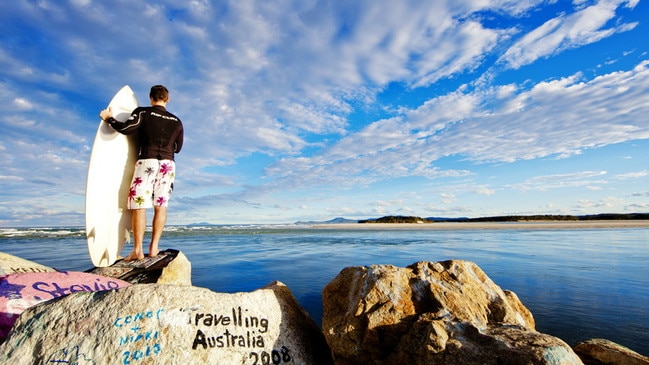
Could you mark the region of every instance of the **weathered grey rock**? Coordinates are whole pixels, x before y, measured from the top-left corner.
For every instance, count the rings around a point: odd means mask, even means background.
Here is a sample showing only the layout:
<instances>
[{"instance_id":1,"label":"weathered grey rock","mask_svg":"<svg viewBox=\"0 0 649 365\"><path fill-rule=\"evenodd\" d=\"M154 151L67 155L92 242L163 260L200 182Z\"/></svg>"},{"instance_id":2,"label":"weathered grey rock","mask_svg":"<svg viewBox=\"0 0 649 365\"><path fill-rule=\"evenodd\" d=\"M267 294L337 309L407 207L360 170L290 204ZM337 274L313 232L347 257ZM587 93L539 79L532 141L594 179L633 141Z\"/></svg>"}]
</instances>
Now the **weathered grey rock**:
<instances>
[{"instance_id":1,"label":"weathered grey rock","mask_svg":"<svg viewBox=\"0 0 649 365\"><path fill-rule=\"evenodd\" d=\"M465 261L446 261L436 263L420 262L404 268L387 265L346 268L323 289L323 330L337 364L567 364L583 364L568 345L558 338L536 332L533 316L513 292L501 290L476 264Z\"/></svg>"},{"instance_id":2,"label":"weathered grey rock","mask_svg":"<svg viewBox=\"0 0 649 365\"><path fill-rule=\"evenodd\" d=\"M153 258L148 257L142 260L128 262L121 260L110 266L106 267L96 267L88 271L95 274L115 278L126 281L132 284L139 284L152 283L187 286L191 286L191 263L181 251L173 249L168 249L161 252L157 257Z\"/></svg>"},{"instance_id":3,"label":"weathered grey rock","mask_svg":"<svg viewBox=\"0 0 649 365\"><path fill-rule=\"evenodd\" d=\"M649 365L649 357L640 354L632 350L608 340L602 339L590 339L582 342L575 346L574 350L586 365Z\"/></svg>"},{"instance_id":4,"label":"weathered grey rock","mask_svg":"<svg viewBox=\"0 0 649 365\"><path fill-rule=\"evenodd\" d=\"M138 284L123 289L90 294L78 293L28 309L21 315L8 339L0 347L0 363L21 364L44 364L65 362L83 364L298 364L332 364L331 355L320 329L297 302L288 288L281 283L275 282L264 288L248 293L216 293L203 288L154 284Z\"/></svg>"},{"instance_id":5,"label":"weathered grey rock","mask_svg":"<svg viewBox=\"0 0 649 365\"><path fill-rule=\"evenodd\" d=\"M162 284L186 286L191 286L191 263L183 253L179 251L176 257L163 268L160 276L157 281L158 284Z\"/></svg>"},{"instance_id":6,"label":"weathered grey rock","mask_svg":"<svg viewBox=\"0 0 649 365\"><path fill-rule=\"evenodd\" d=\"M2 252L0 252L0 275L7 275L17 273L51 272L57 271L53 268L36 263L19 257Z\"/></svg>"}]
</instances>

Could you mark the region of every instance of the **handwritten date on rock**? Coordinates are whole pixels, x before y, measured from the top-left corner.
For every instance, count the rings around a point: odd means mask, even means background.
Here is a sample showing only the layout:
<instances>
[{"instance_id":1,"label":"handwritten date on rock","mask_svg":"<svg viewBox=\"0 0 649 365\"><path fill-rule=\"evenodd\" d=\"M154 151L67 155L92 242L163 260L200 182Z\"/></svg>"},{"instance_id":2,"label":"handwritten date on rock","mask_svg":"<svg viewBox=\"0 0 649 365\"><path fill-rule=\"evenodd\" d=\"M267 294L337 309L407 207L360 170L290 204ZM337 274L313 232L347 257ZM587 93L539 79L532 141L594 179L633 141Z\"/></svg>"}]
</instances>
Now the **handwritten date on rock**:
<instances>
[{"instance_id":1,"label":"handwritten date on rock","mask_svg":"<svg viewBox=\"0 0 649 365\"><path fill-rule=\"evenodd\" d=\"M291 358L290 354L289 349L284 346L282 346L280 351L274 350L270 353L263 351L261 353L253 352L250 353L249 358L253 360L252 365L268 365L272 364L276 365L291 362Z\"/></svg>"}]
</instances>

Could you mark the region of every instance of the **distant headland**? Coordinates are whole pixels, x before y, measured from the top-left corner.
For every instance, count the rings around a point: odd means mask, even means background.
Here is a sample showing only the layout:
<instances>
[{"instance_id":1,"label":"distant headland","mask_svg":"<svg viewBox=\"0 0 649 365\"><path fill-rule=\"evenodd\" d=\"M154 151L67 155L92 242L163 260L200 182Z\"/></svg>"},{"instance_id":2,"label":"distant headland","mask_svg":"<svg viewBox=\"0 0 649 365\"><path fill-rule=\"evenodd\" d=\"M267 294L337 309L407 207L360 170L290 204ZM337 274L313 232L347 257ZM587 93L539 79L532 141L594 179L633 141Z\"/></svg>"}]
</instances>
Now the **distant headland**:
<instances>
[{"instance_id":1,"label":"distant headland","mask_svg":"<svg viewBox=\"0 0 649 365\"><path fill-rule=\"evenodd\" d=\"M545 221L583 221L606 220L644 220L649 219L649 213L637 213L623 214L603 213L605 214L585 215L518 215L496 216L472 218L463 217L457 218L447 218L433 217L423 218L415 216L386 216L375 219L359 220L358 223L424 223L447 222L522 222Z\"/></svg>"},{"instance_id":2,"label":"distant headland","mask_svg":"<svg viewBox=\"0 0 649 365\"><path fill-rule=\"evenodd\" d=\"M412 224L421 224L441 222L455 223L468 222L482 223L501 222L567 222L590 221L612 221L635 220L649 220L649 213L630 213L626 214L608 213L585 215L515 215L493 216L473 218L463 217L450 218L446 217L427 217L409 216L391 215L378 218L371 218L359 220L355 220L339 217L331 220L319 222L310 221L308 222L296 222L296 224L371 224L375 223L384 224L393 224L397 223Z\"/></svg>"}]
</instances>

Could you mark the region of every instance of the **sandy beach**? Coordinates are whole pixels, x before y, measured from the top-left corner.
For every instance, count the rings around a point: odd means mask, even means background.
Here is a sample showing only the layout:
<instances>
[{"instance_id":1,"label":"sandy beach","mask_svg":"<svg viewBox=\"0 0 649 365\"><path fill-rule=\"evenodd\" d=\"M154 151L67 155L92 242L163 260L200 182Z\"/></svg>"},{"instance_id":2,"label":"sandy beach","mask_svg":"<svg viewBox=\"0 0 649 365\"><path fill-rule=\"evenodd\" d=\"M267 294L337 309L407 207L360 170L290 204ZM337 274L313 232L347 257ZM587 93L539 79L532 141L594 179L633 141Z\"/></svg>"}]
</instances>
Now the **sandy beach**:
<instances>
[{"instance_id":1,"label":"sandy beach","mask_svg":"<svg viewBox=\"0 0 649 365\"><path fill-rule=\"evenodd\" d=\"M458 230L504 229L541 229L545 230L552 229L591 229L614 228L649 228L649 220L593 220L591 221L537 221L515 222L441 222L416 224L402 223L364 223L324 224L314 225L313 228L318 229L342 229L357 230L376 229L397 230L402 229Z\"/></svg>"}]
</instances>

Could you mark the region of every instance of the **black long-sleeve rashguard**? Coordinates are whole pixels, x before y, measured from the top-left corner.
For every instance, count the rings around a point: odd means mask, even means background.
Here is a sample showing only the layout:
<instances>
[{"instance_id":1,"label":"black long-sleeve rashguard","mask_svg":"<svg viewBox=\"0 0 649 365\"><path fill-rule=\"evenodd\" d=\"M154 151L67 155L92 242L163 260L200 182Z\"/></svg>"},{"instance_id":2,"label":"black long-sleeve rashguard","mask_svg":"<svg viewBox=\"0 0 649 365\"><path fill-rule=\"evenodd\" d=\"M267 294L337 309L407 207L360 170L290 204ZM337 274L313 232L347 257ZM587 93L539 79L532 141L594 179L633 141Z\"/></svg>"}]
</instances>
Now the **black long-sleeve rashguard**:
<instances>
[{"instance_id":1,"label":"black long-sleeve rashguard","mask_svg":"<svg viewBox=\"0 0 649 365\"><path fill-rule=\"evenodd\" d=\"M129 134L138 133L138 140L139 154L138 159L174 160L174 154L180 152L183 144L184 135L184 131L182 123L179 118L166 110L161 104L149 107L139 107L134 110L127 121L121 122L111 117L105 121L121 134Z\"/></svg>"}]
</instances>

